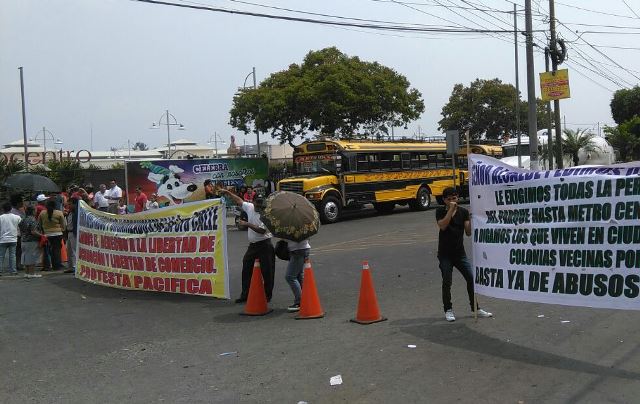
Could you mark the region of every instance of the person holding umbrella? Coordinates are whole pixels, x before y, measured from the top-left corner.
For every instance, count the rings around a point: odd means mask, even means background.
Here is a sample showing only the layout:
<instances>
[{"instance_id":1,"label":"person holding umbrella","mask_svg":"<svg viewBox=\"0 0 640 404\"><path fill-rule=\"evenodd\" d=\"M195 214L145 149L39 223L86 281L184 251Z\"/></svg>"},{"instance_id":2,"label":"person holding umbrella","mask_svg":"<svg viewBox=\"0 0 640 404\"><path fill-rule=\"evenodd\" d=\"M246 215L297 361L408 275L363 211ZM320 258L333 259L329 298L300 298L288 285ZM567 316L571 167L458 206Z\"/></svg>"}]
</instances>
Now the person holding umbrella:
<instances>
[{"instance_id":1,"label":"person holding umbrella","mask_svg":"<svg viewBox=\"0 0 640 404\"><path fill-rule=\"evenodd\" d=\"M317 209L305 198L298 194L285 191L280 191L270 194L266 200L262 220L267 228L273 235L286 241L289 254L289 261L285 278L291 288L294 295L294 304L288 307L288 311L294 312L299 310L300 304L304 262L308 259L310 250L309 238L318 232L320 224Z\"/></svg>"},{"instance_id":2,"label":"person holding umbrella","mask_svg":"<svg viewBox=\"0 0 640 404\"><path fill-rule=\"evenodd\" d=\"M253 267L255 259L259 259L267 301L271 301L274 284L275 270L275 255L274 248L271 242L272 235L262 222L260 214L263 206L263 198L256 198L252 203L243 201L241 197L225 189L219 189L220 194L225 196L232 202L241 207L248 217L247 221L240 219L238 222L239 225L248 227L248 235L249 245L243 258L242 277L242 291L240 297L234 301L240 303L246 302L248 295L251 282Z\"/></svg>"}]
</instances>

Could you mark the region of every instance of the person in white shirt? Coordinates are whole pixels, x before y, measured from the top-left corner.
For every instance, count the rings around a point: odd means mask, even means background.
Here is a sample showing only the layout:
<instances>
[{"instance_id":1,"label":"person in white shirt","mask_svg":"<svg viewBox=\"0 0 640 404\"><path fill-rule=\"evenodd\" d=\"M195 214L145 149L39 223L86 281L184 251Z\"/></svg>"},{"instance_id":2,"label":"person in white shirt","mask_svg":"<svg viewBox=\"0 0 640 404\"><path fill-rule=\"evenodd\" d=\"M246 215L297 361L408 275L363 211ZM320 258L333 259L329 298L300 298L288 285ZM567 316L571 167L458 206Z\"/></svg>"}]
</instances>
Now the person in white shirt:
<instances>
[{"instance_id":1,"label":"person in white shirt","mask_svg":"<svg viewBox=\"0 0 640 404\"><path fill-rule=\"evenodd\" d=\"M18 227L21 220L20 216L11 213L11 203L5 202L2 207L3 213L0 217L0 273L4 262L5 255L8 255L9 266L6 272L9 275L17 275L16 256L16 249L19 232Z\"/></svg>"},{"instance_id":2,"label":"person in white shirt","mask_svg":"<svg viewBox=\"0 0 640 404\"><path fill-rule=\"evenodd\" d=\"M105 196L109 203L108 208L108 212L116 214L118 213L119 202L123 195L122 190L116 183L115 179L110 180L110 189L106 192Z\"/></svg>"},{"instance_id":3,"label":"person in white shirt","mask_svg":"<svg viewBox=\"0 0 640 404\"><path fill-rule=\"evenodd\" d=\"M147 210L158 209L159 207L159 205L157 201L157 194L154 193L150 195L149 199L146 204L146 208Z\"/></svg>"},{"instance_id":4,"label":"person in white shirt","mask_svg":"<svg viewBox=\"0 0 640 404\"><path fill-rule=\"evenodd\" d=\"M267 301L271 301L274 284L275 270L275 253L273 245L271 242L272 235L266 228L260 219L260 212L263 206L264 198L260 197L256 197L252 203L243 201L241 197L225 189L220 189L220 194L228 197L230 201L241 207L243 211L247 213L248 220L238 220L238 225L248 227L248 235L249 245L243 258L242 279L242 291L240 297L234 301L241 304L247 300L252 276L253 267L255 259L259 259Z\"/></svg>"},{"instance_id":5,"label":"person in white shirt","mask_svg":"<svg viewBox=\"0 0 640 404\"><path fill-rule=\"evenodd\" d=\"M108 192L105 184L99 184L99 191L95 193L93 199L95 208L101 211L108 211L109 203L106 197L106 192Z\"/></svg>"}]
</instances>

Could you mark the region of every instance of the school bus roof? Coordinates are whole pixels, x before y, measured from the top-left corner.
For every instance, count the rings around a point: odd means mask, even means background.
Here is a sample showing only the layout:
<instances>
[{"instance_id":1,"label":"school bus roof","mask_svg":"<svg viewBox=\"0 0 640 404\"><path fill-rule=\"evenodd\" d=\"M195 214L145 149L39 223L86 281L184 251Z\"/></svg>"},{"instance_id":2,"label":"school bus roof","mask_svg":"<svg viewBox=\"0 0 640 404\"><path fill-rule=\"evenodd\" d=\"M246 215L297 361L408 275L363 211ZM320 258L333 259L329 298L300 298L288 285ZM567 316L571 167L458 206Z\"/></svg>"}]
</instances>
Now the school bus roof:
<instances>
[{"instance_id":1,"label":"school bus roof","mask_svg":"<svg viewBox=\"0 0 640 404\"><path fill-rule=\"evenodd\" d=\"M446 151L446 142L386 142L364 141L332 140L315 140L302 143L297 147L303 147L312 144L320 144L322 143L335 145L339 149L347 151L421 151L431 151L435 150L442 151Z\"/></svg>"}]
</instances>

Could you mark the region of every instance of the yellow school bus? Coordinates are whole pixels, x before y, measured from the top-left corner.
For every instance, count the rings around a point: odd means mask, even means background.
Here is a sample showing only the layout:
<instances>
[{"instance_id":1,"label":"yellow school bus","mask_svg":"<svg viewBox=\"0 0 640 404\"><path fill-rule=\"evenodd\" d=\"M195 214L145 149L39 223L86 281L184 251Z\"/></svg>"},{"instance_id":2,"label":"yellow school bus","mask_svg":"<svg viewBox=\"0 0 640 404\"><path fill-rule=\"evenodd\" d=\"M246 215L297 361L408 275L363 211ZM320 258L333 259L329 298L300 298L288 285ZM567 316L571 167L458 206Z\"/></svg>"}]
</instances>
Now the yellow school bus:
<instances>
[{"instance_id":1,"label":"yellow school bus","mask_svg":"<svg viewBox=\"0 0 640 404\"><path fill-rule=\"evenodd\" d=\"M371 203L378 212L389 213L394 209L396 204L408 205L415 210L425 210L430 208L432 195L441 200L442 191L447 187L458 186L463 197L468 194L467 170L456 170L455 179L451 155L446 154L446 142L387 142L332 140L316 140L303 143L295 148L293 156L294 168L294 177L287 178L278 182L278 190L295 192L303 195L317 207L323 224L338 221L344 209L359 209L363 204Z\"/></svg>"}]
</instances>

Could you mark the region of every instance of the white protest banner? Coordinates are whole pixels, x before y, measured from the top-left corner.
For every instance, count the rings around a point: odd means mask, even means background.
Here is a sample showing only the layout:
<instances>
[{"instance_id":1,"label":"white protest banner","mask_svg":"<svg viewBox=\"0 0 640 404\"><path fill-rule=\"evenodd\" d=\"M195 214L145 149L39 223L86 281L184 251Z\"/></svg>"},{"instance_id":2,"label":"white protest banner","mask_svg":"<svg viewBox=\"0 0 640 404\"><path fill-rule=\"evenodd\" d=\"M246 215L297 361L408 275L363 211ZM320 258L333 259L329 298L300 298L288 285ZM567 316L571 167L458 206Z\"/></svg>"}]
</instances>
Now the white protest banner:
<instances>
[{"instance_id":1,"label":"white protest banner","mask_svg":"<svg viewBox=\"0 0 640 404\"><path fill-rule=\"evenodd\" d=\"M179 293L224 298L230 298L226 241L227 236L225 207L219 198L188 203L126 215L115 215L91 209L84 202L80 202L78 222L79 227L77 251L77 278L100 285L134 290Z\"/></svg>"},{"instance_id":2,"label":"white protest banner","mask_svg":"<svg viewBox=\"0 0 640 404\"><path fill-rule=\"evenodd\" d=\"M476 292L483 295L522 301L603 308L640 310L640 162L609 166L586 166L535 172L506 165L498 160L480 155L470 155L471 173L470 184L472 223L473 263Z\"/></svg>"}]
</instances>

